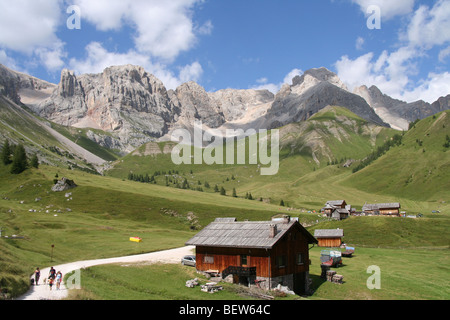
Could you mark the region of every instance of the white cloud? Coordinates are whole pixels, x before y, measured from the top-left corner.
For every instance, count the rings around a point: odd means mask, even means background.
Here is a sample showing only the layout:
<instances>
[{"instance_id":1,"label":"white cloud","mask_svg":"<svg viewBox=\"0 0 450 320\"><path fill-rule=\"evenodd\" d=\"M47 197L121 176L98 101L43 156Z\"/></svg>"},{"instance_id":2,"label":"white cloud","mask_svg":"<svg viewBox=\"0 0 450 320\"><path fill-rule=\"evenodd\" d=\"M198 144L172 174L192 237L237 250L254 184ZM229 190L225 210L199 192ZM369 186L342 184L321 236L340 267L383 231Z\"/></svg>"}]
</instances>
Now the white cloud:
<instances>
[{"instance_id":1,"label":"white cloud","mask_svg":"<svg viewBox=\"0 0 450 320\"><path fill-rule=\"evenodd\" d=\"M153 62L149 56L130 49L127 53L122 53L108 52L99 42L92 42L85 48L87 55L84 60L76 59L71 59L69 65L77 74L92 73L101 73L106 68L112 66L124 65L129 64L141 66L148 72L153 74L163 82L167 89L174 89L186 81L198 81L202 74L203 70L199 62L195 62L189 65L181 67L178 76L169 70L167 66L163 64Z\"/></svg>"},{"instance_id":2,"label":"white cloud","mask_svg":"<svg viewBox=\"0 0 450 320\"><path fill-rule=\"evenodd\" d=\"M339 77L346 83L350 90L362 85L370 86L375 85L384 93L394 98L410 102L421 100L431 103L436 101L440 97L450 94L450 73L446 72L440 74L434 73L430 73L426 79L415 83L410 78L417 73L414 59L419 53L415 50L406 47L402 47L397 51L390 54L385 51L376 59L373 53L368 53L353 60L348 58L348 56L343 56L335 65Z\"/></svg>"},{"instance_id":3,"label":"white cloud","mask_svg":"<svg viewBox=\"0 0 450 320\"><path fill-rule=\"evenodd\" d=\"M450 46L449 46L446 48L441 50L439 54L439 61L443 63L446 61L447 57L449 57L450 55Z\"/></svg>"},{"instance_id":4,"label":"white cloud","mask_svg":"<svg viewBox=\"0 0 450 320\"><path fill-rule=\"evenodd\" d=\"M406 90L403 95L404 100L408 101L412 101L423 100L427 102L432 103L436 101L439 97L444 96L450 94L450 72L444 72L439 74L435 73L430 73L427 79L423 81L419 86L411 90Z\"/></svg>"},{"instance_id":5,"label":"white cloud","mask_svg":"<svg viewBox=\"0 0 450 320\"><path fill-rule=\"evenodd\" d=\"M179 80L183 83L191 81L196 81L200 78L203 73L203 69L200 63L199 62L195 62L193 63L185 66L181 68L179 75Z\"/></svg>"},{"instance_id":6,"label":"white cloud","mask_svg":"<svg viewBox=\"0 0 450 320\"><path fill-rule=\"evenodd\" d=\"M4 50L0 50L0 63L7 67L12 69L14 70L18 70L18 68L15 60L7 55L6 51Z\"/></svg>"},{"instance_id":7,"label":"white cloud","mask_svg":"<svg viewBox=\"0 0 450 320\"><path fill-rule=\"evenodd\" d=\"M410 102L422 99L430 103L435 101L440 97L450 94L449 76L448 72L439 73L435 72L428 72L426 78L416 81L412 79L419 73L420 59L429 56L430 49L439 46L448 45L450 39L450 0L438 0L431 8L427 6L421 6L412 14L404 30L399 33L400 47L393 52L383 51L378 58L372 52L351 60L348 56L341 57L335 64L338 76L351 88L362 85L375 85L383 92L395 98ZM415 1L379 1L380 6L392 14L408 14L412 9ZM439 59L442 63L450 54L450 46L441 49L439 53ZM352 0L362 6L376 3L372 0Z\"/></svg>"},{"instance_id":8,"label":"white cloud","mask_svg":"<svg viewBox=\"0 0 450 320\"><path fill-rule=\"evenodd\" d=\"M268 82L268 78L264 77L261 78L256 80L257 83L262 84L266 84Z\"/></svg>"},{"instance_id":9,"label":"white cloud","mask_svg":"<svg viewBox=\"0 0 450 320\"><path fill-rule=\"evenodd\" d=\"M442 45L450 41L450 0L438 0L431 9L427 6L421 6L414 14L409 25L408 26L406 31L402 32L400 39L409 42L410 45L422 47L429 49L436 45Z\"/></svg>"},{"instance_id":10,"label":"white cloud","mask_svg":"<svg viewBox=\"0 0 450 320\"><path fill-rule=\"evenodd\" d=\"M361 37L358 37L356 41L356 42L355 46L357 50L362 50L363 48L364 42L365 44L365 39Z\"/></svg>"},{"instance_id":11,"label":"white cloud","mask_svg":"<svg viewBox=\"0 0 450 320\"><path fill-rule=\"evenodd\" d=\"M67 57L67 53L64 49L64 43L60 41L56 41L52 46L46 47L42 47L35 49L35 54L40 58L40 62L46 67L46 69L52 72L56 72L60 71L64 67L65 63L63 59Z\"/></svg>"},{"instance_id":12,"label":"white cloud","mask_svg":"<svg viewBox=\"0 0 450 320\"><path fill-rule=\"evenodd\" d=\"M0 45L8 49L27 53L31 54L36 47L47 47L57 40L56 31L61 22L60 0L36 0L32 1L22 0L11 1L5 0L0 0Z\"/></svg>"},{"instance_id":13,"label":"white cloud","mask_svg":"<svg viewBox=\"0 0 450 320\"><path fill-rule=\"evenodd\" d=\"M214 28L212 23L211 20L207 20L203 25L198 28L196 28L196 32L201 35L211 35L212 33L213 28Z\"/></svg>"},{"instance_id":14,"label":"white cloud","mask_svg":"<svg viewBox=\"0 0 450 320\"><path fill-rule=\"evenodd\" d=\"M414 69L414 65L410 58L414 57L415 52L411 51L406 48L402 48L397 51L390 54L385 50L375 61L374 53L369 53L352 60L347 57L349 56L344 56L335 64L338 76L351 90L358 86L364 85L368 86L375 85L383 92L395 98L402 98L402 94L404 90L409 83L409 77Z\"/></svg>"},{"instance_id":15,"label":"white cloud","mask_svg":"<svg viewBox=\"0 0 450 320\"><path fill-rule=\"evenodd\" d=\"M284 84L292 84L292 80L296 75L301 76L303 73L303 71L299 69L295 68L288 73L280 83L268 83L268 79L264 77L257 80L255 81L259 84L258 85L252 86L251 89L260 90L267 90L275 94L279 92L281 88Z\"/></svg>"},{"instance_id":16,"label":"white cloud","mask_svg":"<svg viewBox=\"0 0 450 320\"><path fill-rule=\"evenodd\" d=\"M415 0L403 0L399 1L393 0L353 0L351 1L359 5L365 15L369 6L375 5L381 8L382 20L390 20L396 16L409 14L413 11L414 7Z\"/></svg>"},{"instance_id":17,"label":"white cloud","mask_svg":"<svg viewBox=\"0 0 450 320\"><path fill-rule=\"evenodd\" d=\"M64 43L57 37L56 33L58 28L62 23L62 12L61 7L63 0L44 0L28 1L24 0L12 1L0 0L0 36L0 48L4 48L14 51L23 53L29 56L28 63L37 57L39 61L50 72L59 71L64 64L63 58L67 56L64 47ZM21 69L17 65L9 60L9 64L16 70Z\"/></svg>"},{"instance_id":18,"label":"white cloud","mask_svg":"<svg viewBox=\"0 0 450 320\"><path fill-rule=\"evenodd\" d=\"M191 49L195 44L197 40L197 33L202 35L211 33L213 27L211 21L207 21L204 25L196 29L193 22L192 15L192 10L195 4L202 2L202 0L173 0L169 1L151 0L78 0L74 2L80 7L82 18L93 24L101 31L120 30L125 24L135 30L134 40L136 51L143 53L150 54L155 57L166 59L170 62L182 52Z\"/></svg>"}]
</instances>

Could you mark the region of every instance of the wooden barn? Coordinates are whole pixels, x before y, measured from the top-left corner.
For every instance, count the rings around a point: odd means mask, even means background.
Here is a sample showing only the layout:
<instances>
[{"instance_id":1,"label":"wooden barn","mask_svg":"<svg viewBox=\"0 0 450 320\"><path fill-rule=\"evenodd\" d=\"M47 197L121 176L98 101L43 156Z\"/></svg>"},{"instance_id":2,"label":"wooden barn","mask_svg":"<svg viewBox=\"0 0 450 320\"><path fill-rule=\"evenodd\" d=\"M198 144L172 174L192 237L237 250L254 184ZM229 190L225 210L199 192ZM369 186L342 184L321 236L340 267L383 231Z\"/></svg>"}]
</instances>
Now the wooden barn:
<instances>
[{"instance_id":1,"label":"wooden barn","mask_svg":"<svg viewBox=\"0 0 450 320\"><path fill-rule=\"evenodd\" d=\"M334 200L332 201L328 201L322 209L322 213L323 212L328 215L327 216L332 214L335 209L345 209L347 205L347 204L345 200Z\"/></svg>"},{"instance_id":2,"label":"wooden barn","mask_svg":"<svg viewBox=\"0 0 450 320\"><path fill-rule=\"evenodd\" d=\"M350 215L352 211L351 205L348 205L345 200L336 200L332 201L328 201L322 209L321 211L330 219L339 220L347 219Z\"/></svg>"},{"instance_id":3,"label":"wooden barn","mask_svg":"<svg viewBox=\"0 0 450 320\"><path fill-rule=\"evenodd\" d=\"M219 272L224 279L231 279L235 283L250 285L256 284L262 288L269 290L274 288L280 284L289 288L300 295L308 292L309 266L309 245L318 243L316 239L297 221L286 216L282 221L275 221L253 222L249 221L239 222L234 219L218 219L206 227L185 244L196 246L197 271L205 272L214 270Z\"/></svg>"},{"instance_id":4,"label":"wooden barn","mask_svg":"<svg viewBox=\"0 0 450 320\"><path fill-rule=\"evenodd\" d=\"M400 216L400 211L401 207L400 203L381 203L379 204L365 204L362 208L362 212L366 214L376 215L393 216Z\"/></svg>"},{"instance_id":5,"label":"wooden barn","mask_svg":"<svg viewBox=\"0 0 450 320\"><path fill-rule=\"evenodd\" d=\"M321 247L340 247L342 243L342 239L344 235L344 230L342 229L319 229L315 230L314 236L318 241L318 246Z\"/></svg>"}]
</instances>

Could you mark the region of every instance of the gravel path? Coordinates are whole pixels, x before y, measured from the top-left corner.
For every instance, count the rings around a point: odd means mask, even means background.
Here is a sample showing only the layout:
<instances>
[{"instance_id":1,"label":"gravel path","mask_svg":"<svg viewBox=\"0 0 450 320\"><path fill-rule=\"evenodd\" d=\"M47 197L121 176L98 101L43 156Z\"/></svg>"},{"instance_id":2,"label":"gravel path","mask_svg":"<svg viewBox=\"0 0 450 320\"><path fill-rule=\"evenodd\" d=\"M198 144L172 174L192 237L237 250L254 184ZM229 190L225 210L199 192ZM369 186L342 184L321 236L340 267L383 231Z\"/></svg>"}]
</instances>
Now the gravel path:
<instances>
[{"instance_id":1,"label":"gravel path","mask_svg":"<svg viewBox=\"0 0 450 320\"><path fill-rule=\"evenodd\" d=\"M57 266L53 266L56 272L61 271L64 277L65 274L78 270L94 266L109 264L124 263L135 263L139 262L148 263L159 263L157 262L172 264L180 263L183 256L193 254L194 246L188 246L187 247L139 255L114 258L95 260L91 260L76 262ZM29 292L16 300L60 300L68 297L68 290L62 283L59 291L54 285L51 291L49 286L43 284L43 279L48 277L50 268L41 269L41 277L37 286L31 286ZM82 279L80 279L81 284L82 286Z\"/></svg>"}]
</instances>

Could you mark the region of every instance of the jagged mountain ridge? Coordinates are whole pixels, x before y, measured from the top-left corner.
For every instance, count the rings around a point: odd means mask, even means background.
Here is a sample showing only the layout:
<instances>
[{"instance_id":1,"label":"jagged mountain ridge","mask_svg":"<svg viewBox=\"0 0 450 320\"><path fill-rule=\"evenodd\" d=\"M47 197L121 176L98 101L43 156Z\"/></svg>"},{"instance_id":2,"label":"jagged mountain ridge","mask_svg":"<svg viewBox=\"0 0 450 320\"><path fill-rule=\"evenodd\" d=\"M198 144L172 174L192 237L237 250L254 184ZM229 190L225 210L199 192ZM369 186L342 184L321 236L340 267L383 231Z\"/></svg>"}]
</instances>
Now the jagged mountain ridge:
<instances>
[{"instance_id":1,"label":"jagged mountain ridge","mask_svg":"<svg viewBox=\"0 0 450 320\"><path fill-rule=\"evenodd\" d=\"M73 71L62 70L60 83L56 86L23 74L20 81L12 81L10 76L6 76L4 71L0 73L0 88L4 94L27 105L37 114L47 119L62 125L94 129L87 133L90 139L104 146L129 152L150 141L170 139L170 134L174 129L183 128L192 129L195 120L201 120L206 129L272 129L292 123L306 120L324 108L330 105L345 107L362 118L379 125L405 130L409 122L420 119L449 108L450 94L431 105L421 101L409 104L391 98L382 94L375 86L369 89L362 87L351 93L337 75L325 68L312 69L293 79L292 84L285 84L276 95L266 90L240 90L228 89L215 92L208 92L200 85L192 81L182 84L175 90L167 90L162 82L139 66L126 65L107 68L102 73L77 75ZM14 75L16 73L0 65L0 70L5 70Z\"/></svg>"},{"instance_id":2,"label":"jagged mountain ridge","mask_svg":"<svg viewBox=\"0 0 450 320\"><path fill-rule=\"evenodd\" d=\"M450 94L445 97L441 97L435 102L431 104L421 100L410 103L389 97L389 96L382 93L376 86L372 86L369 88L366 86L362 86L355 89L355 94L357 94L364 98L368 103L383 120L391 125L392 128L400 130L408 130L409 123L419 119L423 119L443 111L450 109Z\"/></svg>"}]
</instances>

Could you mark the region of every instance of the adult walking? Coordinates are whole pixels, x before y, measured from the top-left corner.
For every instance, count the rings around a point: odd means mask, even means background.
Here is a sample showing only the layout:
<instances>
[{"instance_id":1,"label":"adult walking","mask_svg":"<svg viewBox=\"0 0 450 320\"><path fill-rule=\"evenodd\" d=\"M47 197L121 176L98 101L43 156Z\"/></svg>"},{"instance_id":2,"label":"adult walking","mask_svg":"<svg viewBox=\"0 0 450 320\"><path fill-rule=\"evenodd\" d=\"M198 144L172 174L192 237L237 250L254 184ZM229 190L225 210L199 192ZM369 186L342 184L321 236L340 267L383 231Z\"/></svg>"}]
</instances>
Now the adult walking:
<instances>
[{"instance_id":1,"label":"adult walking","mask_svg":"<svg viewBox=\"0 0 450 320\"><path fill-rule=\"evenodd\" d=\"M40 277L40 270L38 266L35 271L35 284L36 286L40 284L38 284Z\"/></svg>"}]
</instances>

